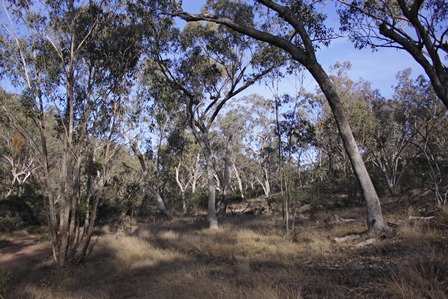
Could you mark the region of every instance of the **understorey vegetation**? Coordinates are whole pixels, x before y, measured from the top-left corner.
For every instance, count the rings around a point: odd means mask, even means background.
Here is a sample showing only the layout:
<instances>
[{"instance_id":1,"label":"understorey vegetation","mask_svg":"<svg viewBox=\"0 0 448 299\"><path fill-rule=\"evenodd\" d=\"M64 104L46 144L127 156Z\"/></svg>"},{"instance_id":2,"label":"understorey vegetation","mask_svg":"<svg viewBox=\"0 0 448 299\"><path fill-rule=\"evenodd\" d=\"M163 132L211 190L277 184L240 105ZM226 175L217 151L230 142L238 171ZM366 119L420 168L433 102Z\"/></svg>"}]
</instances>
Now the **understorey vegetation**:
<instances>
[{"instance_id":1,"label":"understorey vegetation","mask_svg":"<svg viewBox=\"0 0 448 299\"><path fill-rule=\"evenodd\" d=\"M187 297L198 298L370 297L443 298L447 291L445 263L448 195L447 12L445 0L376 2L366 1L314 1L272 0L243 1L224 0L200 2L196 10L181 1L2 1L0 32L0 298L104 298L116 297L145 298ZM321 51L339 41L359 49L395 48L421 66L422 70L397 69L391 94L374 88L375 83L351 76L352 62L342 54L324 69ZM25 271L20 258L32 257L34 272Z\"/></svg>"}]
</instances>

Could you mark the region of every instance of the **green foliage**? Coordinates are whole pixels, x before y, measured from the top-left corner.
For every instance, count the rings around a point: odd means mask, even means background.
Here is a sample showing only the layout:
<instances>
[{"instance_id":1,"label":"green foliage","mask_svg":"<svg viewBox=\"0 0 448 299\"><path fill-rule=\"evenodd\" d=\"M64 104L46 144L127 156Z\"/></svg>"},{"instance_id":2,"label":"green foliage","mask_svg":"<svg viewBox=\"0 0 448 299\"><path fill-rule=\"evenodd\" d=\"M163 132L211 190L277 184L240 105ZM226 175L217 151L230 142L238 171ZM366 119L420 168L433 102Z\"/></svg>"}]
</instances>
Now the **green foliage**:
<instances>
[{"instance_id":1,"label":"green foliage","mask_svg":"<svg viewBox=\"0 0 448 299\"><path fill-rule=\"evenodd\" d=\"M0 268L0 291L3 292L3 291L12 280L12 277L10 272L5 269L1 267ZM2 299L3 297L0 294L0 296Z\"/></svg>"},{"instance_id":2,"label":"green foliage","mask_svg":"<svg viewBox=\"0 0 448 299\"><path fill-rule=\"evenodd\" d=\"M204 192L195 192L191 197L189 202L193 211L196 210L196 211L207 210L208 206L208 194Z\"/></svg>"},{"instance_id":3,"label":"green foliage","mask_svg":"<svg viewBox=\"0 0 448 299\"><path fill-rule=\"evenodd\" d=\"M236 203L240 203L244 201L240 194L233 193L228 195L227 195L225 200L227 203L228 204Z\"/></svg>"},{"instance_id":4,"label":"green foliage","mask_svg":"<svg viewBox=\"0 0 448 299\"><path fill-rule=\"evenodd\" d=\"M298 188L291 191L291 201L294 203L302 205L305 204L310 204L313 200L313 192L312 188L308 187L300 187L302 188Z\"/></svg>"},{"instance_id":5,"label":"green foliage","mask_svg":"<svg viewBox=\"0 0 448 299\"><path fill-rule=\"evenodd\" d=\"M116 224L120 217L125 211L125 209L122 204L117 203L112 201L105 201L103 200L98 208L97 215L97 223L100 224Z\"/></svg>"},{"instance_id":6,"label":"green foliage","mask_svg":"<svg viewBox=\"0 0 448 299\"><path fill-rule=\"evenodd\" d=\"M22 229L24 226L24 222L23 222L21 217L12 217L8 216L6 217L0 217L0 232L11 232L13 231Z\"/></svg>"},{"instance_id":7,"label":"green foliage","mask_svg":"<svg viewBox=\"0 0 448 299\"><path fill-rule=\"evenodd\" d=\"M12 196L0 201L0 216L1 221L0 230L9 231L20 229L26 226L31 226L35 225L38 226L46 224L45 198L41 194L26 194L22 196Z\"/></svg>"}]
</instances>

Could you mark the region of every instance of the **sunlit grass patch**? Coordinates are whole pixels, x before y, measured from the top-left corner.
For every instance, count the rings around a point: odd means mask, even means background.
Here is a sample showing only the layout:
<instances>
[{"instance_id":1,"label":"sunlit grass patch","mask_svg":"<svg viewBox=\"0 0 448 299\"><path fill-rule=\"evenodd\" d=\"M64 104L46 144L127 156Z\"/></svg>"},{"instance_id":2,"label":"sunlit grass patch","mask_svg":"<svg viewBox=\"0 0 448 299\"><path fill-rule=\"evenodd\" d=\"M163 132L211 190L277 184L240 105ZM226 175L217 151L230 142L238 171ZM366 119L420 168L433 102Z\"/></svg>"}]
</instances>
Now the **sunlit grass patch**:
<instances>
[{"instance_id":1,"label":"sunlit grass patch","mask_svg":"<svg viewBox=\"0 0 448 299\"><path fill-rule=\"evenodd\" d=\"M138 237L121 235L122 236L106 236L102 243L103 250L108 250L113 254L117 263L130 267L140 267L142 264L147 265L154 265L161 262L164 262L183 258L183 256L178 252L172 250L162 249L154 246L146 240Z\"/></svg>"}]
</instances>

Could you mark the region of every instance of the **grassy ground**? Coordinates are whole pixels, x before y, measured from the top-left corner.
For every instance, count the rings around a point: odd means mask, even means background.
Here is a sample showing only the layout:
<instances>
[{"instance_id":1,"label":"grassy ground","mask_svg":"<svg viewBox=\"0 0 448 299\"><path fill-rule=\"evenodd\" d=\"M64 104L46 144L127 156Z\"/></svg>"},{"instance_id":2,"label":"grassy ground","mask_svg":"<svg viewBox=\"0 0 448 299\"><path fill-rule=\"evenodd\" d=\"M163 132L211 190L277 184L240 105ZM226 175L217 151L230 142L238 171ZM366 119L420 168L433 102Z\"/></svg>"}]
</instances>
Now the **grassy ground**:
<instances>
[{"instance_id":1,"label":"grassy ground","mask_svg":"<svg viewBox=\"0 0 448 299\"><path fill-rule=\"evenodd\" d=\"M271 215L238 215L224 219L220 229L214 232L204 228L201 223L192 218L183 218L164 223L144 224L135 229L132 234L120 233L107 233L93 239L94 249L83 264L65 269L55 269L49 259L7 273L0 271L0 282L3 286L3 298L215 298L434 298L448 298L448 212L419 204L412 205L407 202L398 202L394 200L383 204L385 215L388 221L395 224L396 231L393 235L363 247L355 246L367 237L344 243L335 243L334 238L353 233L360 233L365 230L364 211L362 207L355 207L316 213L312 219L299 221L288 237L284 236L281 217ZM333 224L325 221L331 213L346 218L354 218L354 222ZM409 215L417 216L435 215L433 219L408 221Z\"/></svg>"}]
</instances>

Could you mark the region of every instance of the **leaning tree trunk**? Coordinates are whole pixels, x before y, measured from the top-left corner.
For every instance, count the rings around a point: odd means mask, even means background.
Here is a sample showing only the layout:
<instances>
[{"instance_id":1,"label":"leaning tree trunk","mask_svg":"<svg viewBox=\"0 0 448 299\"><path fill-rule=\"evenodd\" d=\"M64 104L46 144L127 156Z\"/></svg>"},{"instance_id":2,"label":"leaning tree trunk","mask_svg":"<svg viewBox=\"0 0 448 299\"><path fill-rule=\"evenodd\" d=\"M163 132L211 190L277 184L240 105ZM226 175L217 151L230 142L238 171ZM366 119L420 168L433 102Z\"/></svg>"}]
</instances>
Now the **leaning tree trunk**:
<instances>
[{"instance_id":1,"label":"leaning tree trunk","mask_svg":"<svg viewBox=\"0 0 448 299\"><path fill-rule=\"evenodd\" d=\"M351 163L355 176L360 184L366 205L366 209L367 223L370 233L375 234L390 231L383 217L380 202L376 191L360 154L346 115L339 97L331 81L325 72L319 64L316 62L306 66L318 83L323 93L324 93L331 108L341 137L343 141L344 147Z\"/></svg>"},{"instance_id":2,"label":"leaning tree trunk","mask_svg":"<svg viewBox=\"0 0 448 299\"><path fill-rule=\"evenodd\" d=\"M236 167L235 163L232 163L232 166L235 173L236 178L238 183L238 187L240 192L241 198L243 200L245 199L243 185L242 180L240 176L237 168Z\"/></svg>"},{"instance_id":3,"label":"leaning tree trunk","mask_svg":"<svg viewBox=\"0 0 448 299\"><path fill-rule=\"evenodd\" d=\"M197 14L193 15L182 11L180 4L175 7L179 16L188 22L199 21L208 21L224 25L240 33L282 49L291 55L291 58L304 66L312 75L319 85L322 91L325 95L333 113L348 156L354 171L356 177L359 181L366 204L368 230L373 233L384 232L388 232L389 228L383 218L380 204L378 196L359 152L341 102L337 93L330 79L321 66L317 61L315 49L315 41L310 37L306 27L294 10L270 0L257 0L256 2L264 6L277 12L279 17L291 25L300 37L302 44L298 46L290 40L284 38L273 34L267 31L263 31L245 24L238 23L229 18L215 15L205 14ZM176 5L177 1L171 1Z\"/></svg>"},{"instance_id":4,"label":"leaning tree trunk","mask_svg":"<svg viewBox=\"0 0 448 299\"><path fill-rule=\"evenodd\" d=\"M131 141L131 147L134 153L137 157L138 158L143 172L143 176L145 187L152 193L156 200L158 204L158 206L160 213L168 219L171 219L172 217L165 205L163 199L157 189L152 186L149 181L148 174L148 172L145 160L143 156L143 155L139 149L137 144L136 141Z\"/></svg>"},{"instance_id":5,"label":"leaning tree trunk","mask_svg":"<svg viewBox=\"0 0 448 299\"><path fill-rule=\"evenodd\" d=\"M163 199L160 194L159 191L152 186L151 185L147 180L145 176L146 183L145 181L145 184L146 188L152 193L156 200L157 201L159 210L162 215L168 219L171 219L172 217L172 216L167 209L164 203Z\"/></svg>"}]
</instances>

